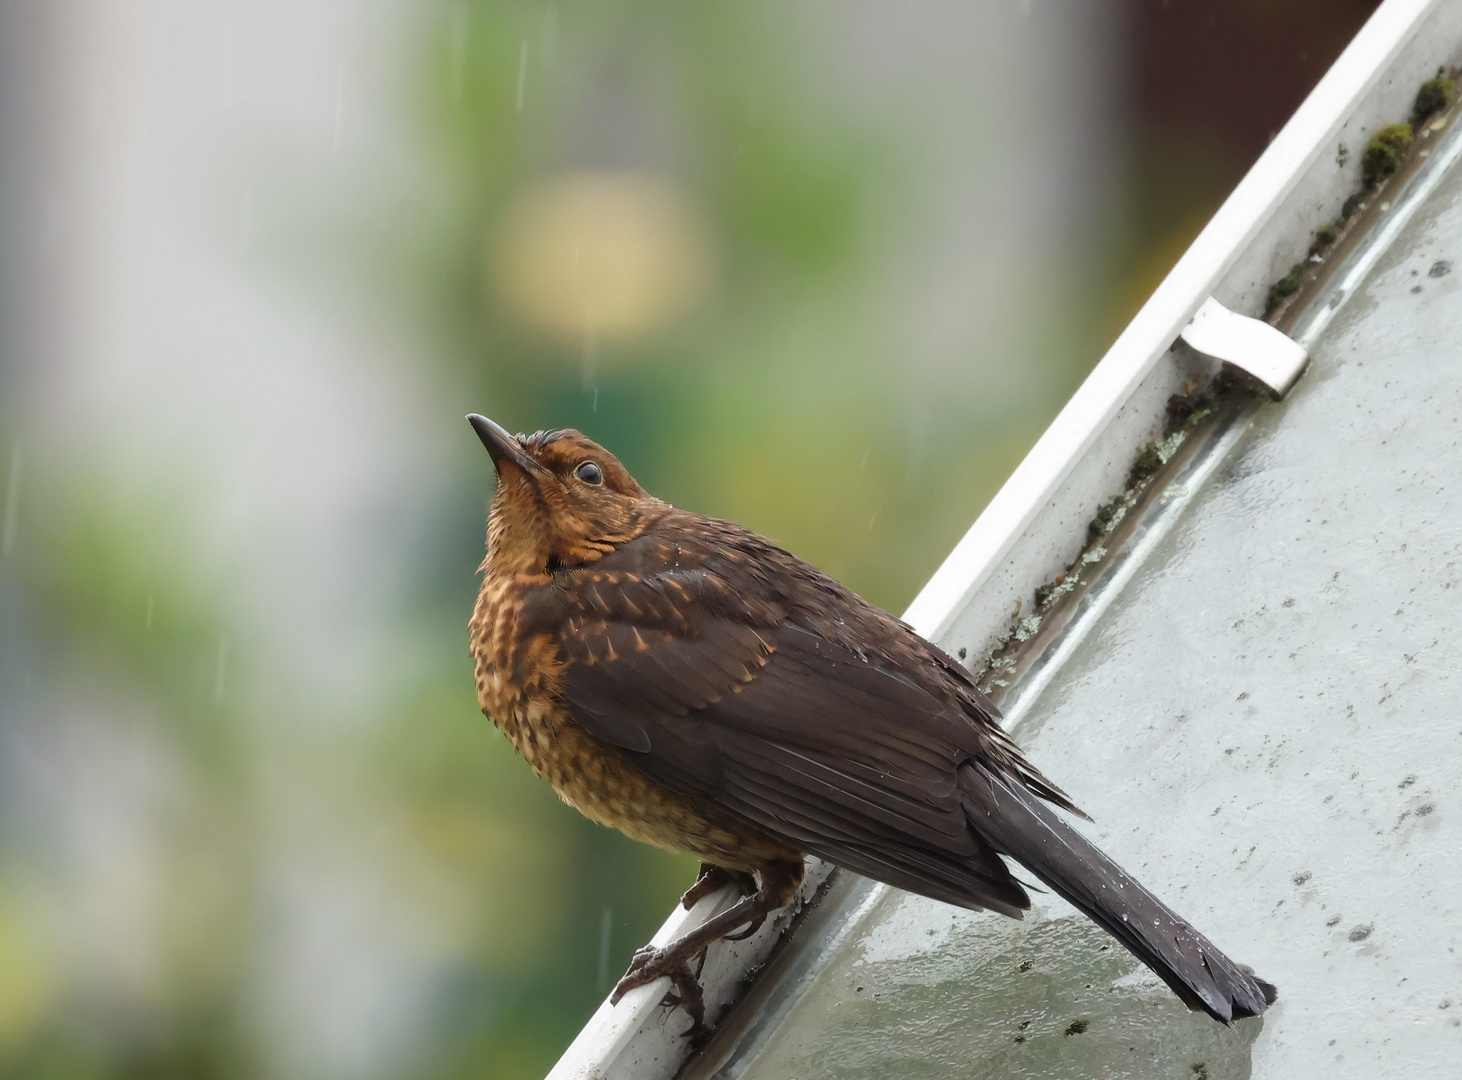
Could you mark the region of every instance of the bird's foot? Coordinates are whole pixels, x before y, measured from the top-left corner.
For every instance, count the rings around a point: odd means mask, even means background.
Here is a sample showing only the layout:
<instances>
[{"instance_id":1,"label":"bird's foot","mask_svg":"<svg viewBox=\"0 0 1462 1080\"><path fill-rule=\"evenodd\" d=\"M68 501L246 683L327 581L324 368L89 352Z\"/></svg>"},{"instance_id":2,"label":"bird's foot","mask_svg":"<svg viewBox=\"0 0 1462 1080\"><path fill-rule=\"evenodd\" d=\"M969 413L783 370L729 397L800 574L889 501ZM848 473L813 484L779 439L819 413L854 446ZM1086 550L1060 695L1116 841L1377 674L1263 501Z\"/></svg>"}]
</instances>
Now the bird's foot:
<instances>
[{"instance_id":1,"label":"bird's foot","mask_svg":"<svg viewBox=\"0 0 1462 1080\"><path fill-rule=\"evenodd\" d=\"M792 899L804 875L801 859L775 860L757 871L759 882L755 891L663 947L646 946L635 953L629 968L610 995L610 1003L616 1006L629 991L664 977L670 980L676 992L666 996L669 1004L684 1007L694 1023L685 1034L698 1043L710 1033L704 1023L705 1004L698 971L691 971L691 964L699 959L703 960L710 945L737 932L743 937L749 924L753 932L771 911L784 906ZM704 873L686 898L689 907L706 893L697 893L718 868L703 866ZM719 870L732 883L741 877L736 871ZM719 888L723 882L716 881L714 887Z\"/></svg>"},{"instance_id":2,"label":"bird's foot","mask_svg":"<svg viewBox=\"0 0 1462 1080\"><path fill-rule=\"evenodd\" d=\"M692 909L698 901L727 885L735 885L743 896L755 893L757 888L753 875L742 871L732 871L710 863L702 863L697 881L682 895L681 904L687 910Z\"/></svg>"},{"instance_id":3,"label":"bird's foot","mask_svg":"<svg viewBox=\"0 0 1462 1080\"><path fill-rule=\"evenodd\" d=\"M704 995L695 972L691 971L690 963L696 958L696 954L687 955L673 944L663 949L647 945L636 952L627 971L610 994L610 1004L616 1004L631 990L651 983L664 976L670 979L675 992L667 993L664 1002L672 1007L678 1005L684 1008L692 1021L692 1027L682 1034L698 1042L709 1032L704 1023Z\"/></svg>"}]
</instances>

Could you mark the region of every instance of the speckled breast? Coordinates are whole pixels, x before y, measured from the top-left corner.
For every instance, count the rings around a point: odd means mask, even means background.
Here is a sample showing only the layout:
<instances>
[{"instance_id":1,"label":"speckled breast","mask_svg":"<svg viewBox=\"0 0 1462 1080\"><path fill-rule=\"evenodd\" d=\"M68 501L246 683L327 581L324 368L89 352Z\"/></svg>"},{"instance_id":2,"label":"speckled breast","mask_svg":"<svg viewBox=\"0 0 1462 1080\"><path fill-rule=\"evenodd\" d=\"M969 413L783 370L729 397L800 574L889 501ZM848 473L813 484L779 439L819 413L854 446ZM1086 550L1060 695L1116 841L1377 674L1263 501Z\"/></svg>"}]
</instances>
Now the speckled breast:
<instances>
[{"instance_id":1,"label":"speckled breast","mask_svg":"<svg viewBox=\"0 0 1462 1080\"><path fill-rule=\"evenodd\" d=\"M681 852L730 869L754 870L774 859L796 857L798 852L772 837L710 820L690 799L654 783L627 761L623 752L580 727L559 704L565 666L557 644L548 633L525 638L517 632L523 591L537 585L489 575L484 581L469 628L479 704L539 777L549 782L563 801L594 822L616 829L638 841Z\"/></svg>"}]
</instances>

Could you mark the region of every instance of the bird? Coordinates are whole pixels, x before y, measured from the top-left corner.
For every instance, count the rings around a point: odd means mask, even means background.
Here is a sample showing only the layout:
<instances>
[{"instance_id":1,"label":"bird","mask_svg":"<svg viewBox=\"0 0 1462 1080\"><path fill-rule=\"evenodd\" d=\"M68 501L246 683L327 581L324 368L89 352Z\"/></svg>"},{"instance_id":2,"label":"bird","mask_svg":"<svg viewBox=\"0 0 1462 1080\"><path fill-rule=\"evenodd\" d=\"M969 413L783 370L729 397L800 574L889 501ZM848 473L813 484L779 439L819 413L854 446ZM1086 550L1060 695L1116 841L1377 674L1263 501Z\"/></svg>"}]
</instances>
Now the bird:
<instances>
[{"instance_id":1,"label":"bird","mask_svg":"<svg viewBox=\"0 0 1462 1080\"><path fill-rule=\"evenodd\" d=\"M467 416L496 468L480 587L468 628L479 705L539 777L585 817L649 844L698 857L701 873L682 899L685 907L729 883L742 895L732 906L662 947L641 947L610 995L616 1005L628 991L666 977L693 1024L686 1035L704 1035L704 999L693 966L714 941L744 937L795 897L807 855L939 902L1021 918L1031 898L1008 864L1018 864L1102 927L1159 976L1187 1006L1226 1024L1261 1014L1277 998L1274 986L1235 962L1120 868L1057 811L1087 816L1025 757L966 668L904 623L770 540L734 523L678 509L646 492L612 453L573 428L514 435L483 415Z\"/></svg>"}]
</instances>

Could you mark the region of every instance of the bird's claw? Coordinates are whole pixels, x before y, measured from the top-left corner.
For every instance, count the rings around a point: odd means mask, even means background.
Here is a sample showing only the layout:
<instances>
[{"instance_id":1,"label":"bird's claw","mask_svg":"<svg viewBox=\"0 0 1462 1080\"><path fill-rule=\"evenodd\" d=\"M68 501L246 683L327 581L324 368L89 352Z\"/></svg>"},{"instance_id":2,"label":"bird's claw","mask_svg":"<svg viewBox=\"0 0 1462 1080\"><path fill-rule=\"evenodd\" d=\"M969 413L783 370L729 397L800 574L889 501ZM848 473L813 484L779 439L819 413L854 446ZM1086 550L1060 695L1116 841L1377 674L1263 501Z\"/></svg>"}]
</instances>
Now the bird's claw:
<instances>
[{"instance_id":1,"label":"bird's claw","mask_svg":"<svg viewBox=\"0 0 1462 1080\"><path fill-rule=\"evenodd\" d=\"M686 958L677 955L671 950L645 946L634 954L630 966L610 995L610 1004L617 1004L630 990L649 984L662 977L670 978L674 992L668 992L661 1001L671 1007L678 1005L683 1007L692 1020L692 1027L682 1034L698 1041L709 1032L704 1023L704 995L696 974L692 972Z\"/></svg>"},{"instance_id":2,"label":"bird's claw","mask_svg":"<svg viewBox=\"0 0 1462 1080\"><path fill-rule=\"evenodd\" d=\"M757 932L766 920L766 916L762 915L749 923L746 928L734 934L729 934L722 940L729 941L741 941L748 938Z\"/></svg>"},{"instance_id":3,"label":"bird's claw","mask_svg":"<svg viewBox=\"0 0 1462 1080\"><path fill-rule=\"evenodd\" d=\"M662 977L669 979L675 992L666 996L668 1005L683 1007L694 1023L685 1034L698 1044L708 1036L709 1030L704 1023L705 1003L699 977L709 946L737 930L743 937L757 929L770 911L785 906L794 896L803 876L802 861L789 859L772 862L757 872L756 890L688 932L661 947L647 945L635 953L629 968L610 995L610 1004L618 1004L630 990L647 985ZM730 883L741 883L748 875L720 870ZM703 879L711 877L717 868L703 865Z\"/></svg>"},{"instance_id":4,"label":"bird's claw","mask_svg":"<svg viewBox=\"0 0 1462 1080\"><path fill-rule=\"evenodd\" d=\"M678 974L669 975L679 993L669 992L662 998L662 1003L672 1009L677 1006L684 1008L692 1023L690 1027L681 1033L681 1037L689 1037L693 1042L700 1043L709 1033L709 1029L704 1022L704 999L703 992L696 979L683 969Z\"/></svg>"},{"instance_id":5,"label":"bird's claw","mask_svg":"<svg viewBox=\"0 0 1462 1080\"><path fill-rule=\"evenodd\" d=\"M627 992L660 977L660 973L648 974L651 962L660 951L649 944L634 952L629 968L610 994L610 1004L617 1004Z\"/></svg>"}]
</instances>

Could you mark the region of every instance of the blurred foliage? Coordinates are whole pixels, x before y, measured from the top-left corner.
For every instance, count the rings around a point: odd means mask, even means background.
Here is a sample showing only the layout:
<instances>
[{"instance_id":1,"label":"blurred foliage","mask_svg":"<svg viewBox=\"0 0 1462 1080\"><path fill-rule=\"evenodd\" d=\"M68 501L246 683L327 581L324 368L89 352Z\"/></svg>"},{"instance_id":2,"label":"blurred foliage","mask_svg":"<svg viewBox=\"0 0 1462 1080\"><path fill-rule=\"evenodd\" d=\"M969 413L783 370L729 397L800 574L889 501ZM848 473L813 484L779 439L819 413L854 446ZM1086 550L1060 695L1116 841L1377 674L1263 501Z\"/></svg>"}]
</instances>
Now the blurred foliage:
<instances>
[{"instance_id":1,"label":"blurred foliage","mask_svg":"<svg viewBox=\"0 0 1462 1080\"><path fill-rule=\"evenodd\" d=\"M441 335L443 354L459 365L461 395L516 431L573 425L608 445L650 489L675 503L745 522L849 581L876 602L896 609L906 603L1038 432L1040 411L1005 414L978 430L957 423L960 402L947 402L938 457L911 456L897 363L878 351L872 292L877 286L870 205L874 187L898 189L888 133L827 101L799 60L797 35L775 5L490 4L451 7L427 61L428 112L451 179L418 300L422 322ZM488 261L515 202L541 178L561 170L617 170L648 166L673 177L705 219L717 243L717 286L691 318L631 341L599 343L589 372L581 348L527 333L494 293ZM618 114L674 110L649 132Z\"/></svg>"}]
</instances>

